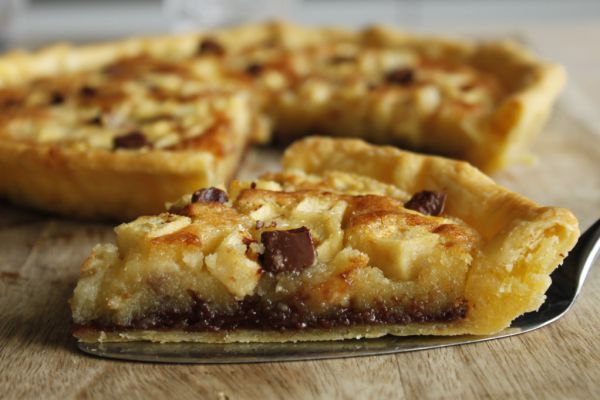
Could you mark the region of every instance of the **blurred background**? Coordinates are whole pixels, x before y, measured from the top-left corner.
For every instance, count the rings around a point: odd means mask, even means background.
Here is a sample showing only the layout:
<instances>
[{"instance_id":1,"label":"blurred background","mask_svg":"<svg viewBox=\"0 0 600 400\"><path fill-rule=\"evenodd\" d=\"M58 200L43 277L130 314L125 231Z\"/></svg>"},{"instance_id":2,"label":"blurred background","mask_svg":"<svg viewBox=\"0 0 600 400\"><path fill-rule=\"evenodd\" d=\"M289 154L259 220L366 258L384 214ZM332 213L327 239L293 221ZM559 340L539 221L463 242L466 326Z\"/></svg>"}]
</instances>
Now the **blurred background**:
<instances>
[{"instance_id":1,"label":"blurred background","mask_svg":"<svg viewBox=\"0 0 600 400\"><path fill-rule=\"evenodd\" d=\"M308 24L338 24L355 26L378 22L382 22L404 26L413 30L436 31L450 29L478 31L497 28L506 29L528 28L536 24L548 24L597 22L600 17L600 0L343 0L66 0L0 0L0 28L5 39L4 45L33 47L60 40L83 42L110 39L127 35L159 33L169 31L238 23L242 21L281 17Z\"/></svg>"},{"instance_id":2,"label":"blurred background","mask_svg":"<svg viewBox=\"0 0 600 400\"><path fill-rule=\"evenodd\" d=\"M571 78L584 82L581 86L586 94L600 102L600 57L591 55L600 40L600 0L77 0L0 0L0 48L21 48L34 49L60 40L80 43L108 40L126 36L208 28L270 18L283 18L305 24L331 24L355 27L375 23L392 24L411 31L427 32L480 39L499 38L511 38L531 47L541 56L566 64ZM590 116L597 116L596 110L588 110Z\"/></svg>"}]
</instances>

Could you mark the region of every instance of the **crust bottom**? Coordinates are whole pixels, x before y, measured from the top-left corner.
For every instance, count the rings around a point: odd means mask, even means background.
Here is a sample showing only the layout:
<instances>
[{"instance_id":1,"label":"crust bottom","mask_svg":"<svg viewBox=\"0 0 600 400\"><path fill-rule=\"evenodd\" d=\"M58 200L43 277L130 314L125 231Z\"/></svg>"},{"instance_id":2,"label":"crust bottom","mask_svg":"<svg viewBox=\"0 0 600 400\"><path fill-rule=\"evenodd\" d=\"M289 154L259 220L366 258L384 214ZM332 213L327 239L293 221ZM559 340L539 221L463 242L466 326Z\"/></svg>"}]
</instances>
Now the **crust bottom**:
<instances>
[{"instance_id":1,"label":"crust bottom","mask_svg":"<svg viewBox=\"0 0 600 400\"><path fill-rule=\"evenodd\" d=\"M376 338L388 335L399 336L428 335L456 335L461 334L460 323L425 323L423 324L393 325L360 325L348 327L336 327L324 329L291 330L277 331L246 330L244 329L228 331L192 332L177 330L162 331L158 330L140 330L106 331L84 327L75 329L74 336L81 342L120 342L145 341L162 343L185 342L212 343L252 343L265 342L276 343L306 341L323 341L368 338Z\"/></svg>"}]
</instances>

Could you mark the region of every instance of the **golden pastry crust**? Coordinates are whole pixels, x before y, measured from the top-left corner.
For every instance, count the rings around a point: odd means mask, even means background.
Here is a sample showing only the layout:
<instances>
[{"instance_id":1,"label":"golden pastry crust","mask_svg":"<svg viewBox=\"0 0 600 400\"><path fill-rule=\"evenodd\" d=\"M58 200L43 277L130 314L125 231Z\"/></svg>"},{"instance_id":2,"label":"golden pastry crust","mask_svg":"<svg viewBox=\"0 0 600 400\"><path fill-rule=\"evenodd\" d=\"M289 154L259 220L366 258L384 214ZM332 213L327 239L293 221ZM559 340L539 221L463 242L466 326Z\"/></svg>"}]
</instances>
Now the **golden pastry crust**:
<instances>
[{"instance_id":1,"label":"golden pastry crust","mask_svg":"<svg viewBox=\"0 0 600 400\"><path fill-rule=\"evenodd\" d=\"M469 164L437 157L424 156L350 139L307 138L291 146L285 153L282 172L267 175L253 182L233 182L229 189L230 203L189 203L189 196L171 207L175 213L143 218L117 228L117 246L99 246L82 267L82 276L71 303L78 339L86 341L114 341L129 340L229 342L319 340L417 334L489 334L507 327L514 318L541 305L550 282L549 275L573 246L578 236L577 221L568 210L540 206L501 187ZM264 231L293 229L302 226L308 228L317 253L315 263L296 272L273 272L265 263ZM411 197L425 190L445 193L447 201L440 216L431 216L407 209ZM221 322L214 322L213 315L222 315ZM166 307L158 312L153 303Z\"/></svg>"},{"instance_id":2,"label":"golden pastry crust","mask_svg":"<svg viewBox=\"0 0 600 400\"><path fill-rule=\"evenodd\" d=\"M199 34L131 39L112 43L78 47L59 45L34 53L14 52L0 58L0 155L7 178L0 180L0 193L13 201L72 216L125 219L159 211L162 204L198 187L223 183L231 177L248 142L267 139L270 124L277 139L288 141L303 135L317 133L338 136L356 136L378 143L390 143L465 159L490 172L522 158L527 144L542 125L566 78L561 67L539 62L518 46L502 43L475 45L471 43L413 36L381 26L358 31L329 28L306 28L284 23L264 23ZM147 141L148 155L133 149L127 156L111 148L119 136L141 132ZM191 137L217 137L217 142L233 144L225 151L214 146L214 140L196 144ZM119 121L124 114L131 123L129 131ZM146 169L138 172L138 155ZM179 170L178 164L197 167ZM203 132L189 128L203 126ZM25 159L24 168L16 160Z\"/></svg>"},{"instance_id":3,"label":"golden pastry crust","mask_svg":"<svg viewBox=\"0 0 600 400\"><path fill-rule=\"evenodd\" d=\"M198 187L229 180L235 172L251 135L259 132L256 110L247 92L222 85L217 89L194 71L198 64L193 61L162 61L145 55L116 60L102 68L51 78L39 78L32 83L0 90L0 100L4 113L0 118L0 165L6 173L0 184L0 192L13 201L74 217L128 219L141 215L160 212L166 202Z\"/></svg>"}]
</instances>

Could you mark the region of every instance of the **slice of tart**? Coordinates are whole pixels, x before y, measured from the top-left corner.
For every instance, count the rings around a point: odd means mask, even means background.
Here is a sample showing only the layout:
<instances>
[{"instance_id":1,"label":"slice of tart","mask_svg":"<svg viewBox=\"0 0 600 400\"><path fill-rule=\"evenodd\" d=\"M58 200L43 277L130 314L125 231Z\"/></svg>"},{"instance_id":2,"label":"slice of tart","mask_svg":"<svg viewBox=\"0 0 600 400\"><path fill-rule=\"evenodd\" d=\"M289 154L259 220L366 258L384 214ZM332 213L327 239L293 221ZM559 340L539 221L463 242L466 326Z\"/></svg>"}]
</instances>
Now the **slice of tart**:
<instances>
[{"instance_id":1,"label":"slice of tart","mask_svg":"<svg viewBox=\"0 0 600 400\"><path fill-rule=\"evenodd\" d=\"M380 147L351 139L305 138L286 151L283 172L268 174L254 182L232 182L227 191L214 187L203 188L170 205L168 213L140 218L116 228L116 244L98 245L82 266L80 279L71 302L76 337L81 341L243 342L321 340L398 335L490 334L508 326L515 317L538 308L550 283L549 275L561 262L578 237L577 220L566 209L542 207L499 186L469 164L436 157L417 155L389 147Z\"/></svg>"}]
</instances>

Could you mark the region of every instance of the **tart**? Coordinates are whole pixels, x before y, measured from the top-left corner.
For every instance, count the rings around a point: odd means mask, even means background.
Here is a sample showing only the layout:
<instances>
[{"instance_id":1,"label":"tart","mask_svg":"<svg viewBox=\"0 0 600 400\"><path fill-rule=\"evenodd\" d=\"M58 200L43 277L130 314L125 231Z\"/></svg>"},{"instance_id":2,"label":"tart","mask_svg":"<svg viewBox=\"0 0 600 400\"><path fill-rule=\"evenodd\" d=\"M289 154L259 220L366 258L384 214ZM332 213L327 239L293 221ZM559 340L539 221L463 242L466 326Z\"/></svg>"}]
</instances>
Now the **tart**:
<instances>
[{"instance_id":1,"label":"tart","mask_svg":"<svg viewBox=\"0 0 600 400\"><path fill-rule=\"evenodd\" d=\"M517 317L542 305L552 270L557 267L578 239L578 222L566 209L540 206L499 186L468 163L368 144L360 140L317 137L300 140L285 152L282 172L270 173L252 182L233 181L227 189L214 187L203 188L169 205L168 213L144 217L116 227L116 244L98 245L84 263L71 303L76 337L81 341L232 342L273 342L409 335L491 334L505 328Z\"/></svg>"},{"instance_id":2,"label":"tart","mask_svg":"<svg viewBox=\"0 0 600 400\"><path fill-rule=\"evenodd\" d=\"M198 187L226 181L233 176L251 136L260 132L260 123L250 95L237 87L215 86L195 71L196 64L192 61L165 61L147 56L137 56L118 60L98 69L39 78L27 84L11 86L0 90L0 167L4 173L0 181L0 193L14 202L74 217L101 219L131 219L143 214L157 213L164 209L164 203ZM73 55L72 63L85 61L85 56ZM59 53L47 56L55 62Z\"/></svg>"},{"instance_id":3,"label":"tart","mask_svg":"<svg viewBox=\"0 0 600 400\"><path fill-rule=\"evenodd\" d=\"M32 53L11 53L0 58L0 166L5 172L0 180L0 195L18 203L75 217L126 219L160 212L163 204L199 187L223 184L231 178L247 145L253 142L289 142L308 134L351 136L467 160L486 171L493 171L523 158L526 145L542 126L565 79L562 68L541 62L516 45L504 43L477 44L407 35L388 28L376 27L358 31L327 28L308 28L282 23L264 23L198 34L132 39L106 44L78 47L60 45Z\"/></svg>"}]
</instances>

